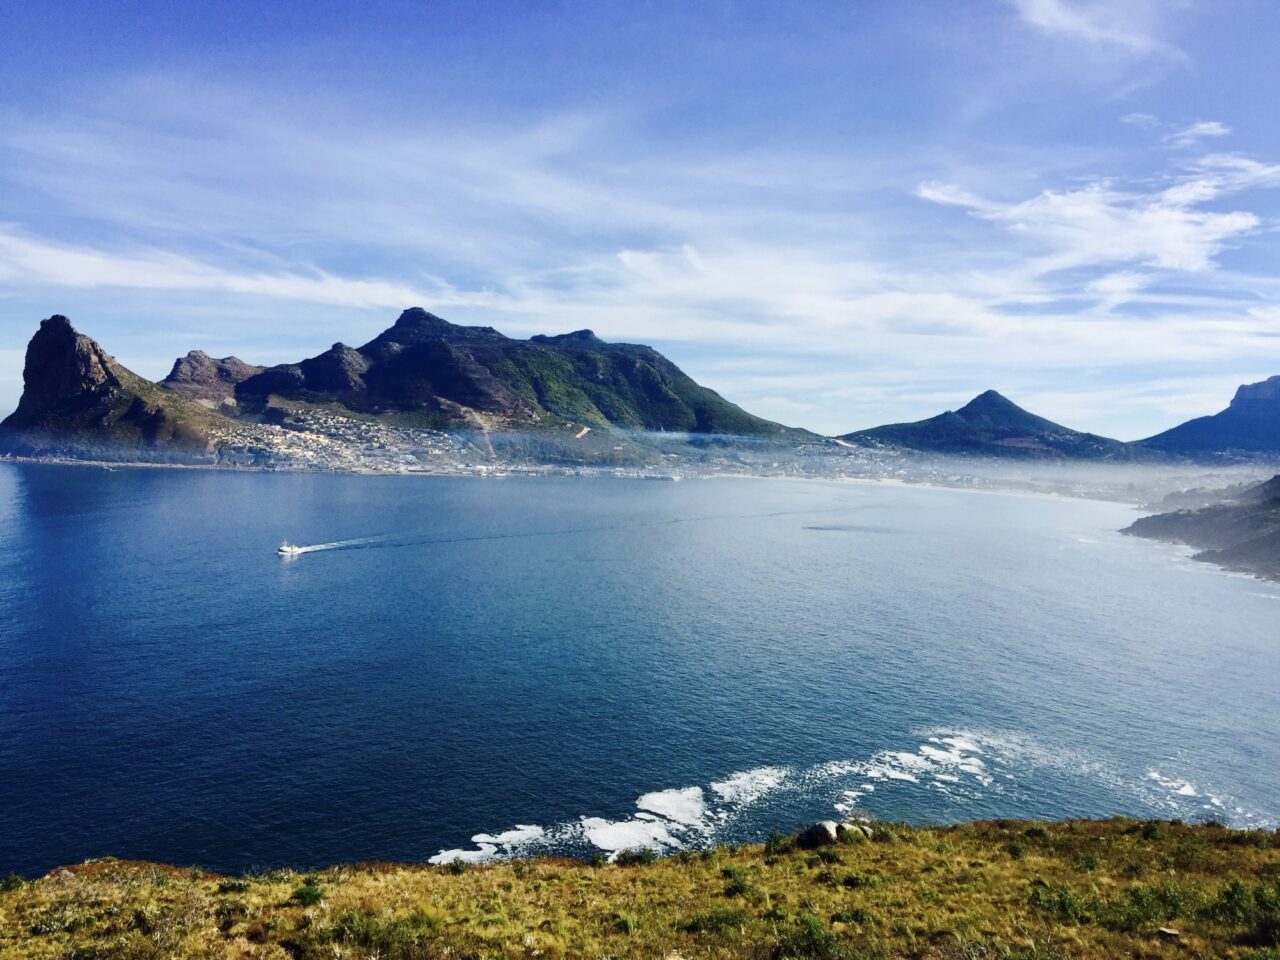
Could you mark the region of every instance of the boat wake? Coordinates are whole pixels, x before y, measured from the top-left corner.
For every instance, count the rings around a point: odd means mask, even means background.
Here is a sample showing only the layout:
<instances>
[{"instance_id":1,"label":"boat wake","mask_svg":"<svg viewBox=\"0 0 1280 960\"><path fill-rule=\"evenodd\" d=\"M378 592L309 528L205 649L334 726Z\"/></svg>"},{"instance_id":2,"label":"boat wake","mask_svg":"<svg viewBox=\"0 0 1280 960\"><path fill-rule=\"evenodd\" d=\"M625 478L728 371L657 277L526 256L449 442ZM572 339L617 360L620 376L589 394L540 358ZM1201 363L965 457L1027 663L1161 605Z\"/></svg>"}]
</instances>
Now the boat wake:
<instances>
[{"instance_id":1,"label":"boat wake","mask_svg":"<svg viewBox=\"0 0 1280 960\"><path fill-rule=\"evenodd\" d=\"M307 545L290 544L287 551L281 550L282 555L289 556L333 550L349 549L369 545L383 543L393 539L388 536L374 536Z\"/></svg>"}]
</instances>

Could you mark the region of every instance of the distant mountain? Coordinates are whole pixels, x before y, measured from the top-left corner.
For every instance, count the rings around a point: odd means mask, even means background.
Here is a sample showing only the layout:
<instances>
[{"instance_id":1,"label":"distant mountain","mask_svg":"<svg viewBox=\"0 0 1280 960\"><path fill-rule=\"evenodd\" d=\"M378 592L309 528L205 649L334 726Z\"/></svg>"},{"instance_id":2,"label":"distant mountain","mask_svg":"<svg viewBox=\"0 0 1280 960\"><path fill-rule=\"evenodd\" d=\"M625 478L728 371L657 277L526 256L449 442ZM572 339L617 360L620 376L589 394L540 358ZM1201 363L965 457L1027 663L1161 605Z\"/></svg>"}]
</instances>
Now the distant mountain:
<instances>
[{"instance_id":1,"label":"distant mountain","mask_svg":"<svg viewBox=\"0 0 1280 960\"><path fill-rule=\"evenodd\" d=\"M394 325L358 349L338 343L317 357L263 369L232 357L216 359L196 350L177 360L163 383L153 383L127 370L61 315L44 320L28 345L22 397L16 411L0 425L0 451L29 455L62 455L113 459L149 450L146 459L201 458L245 423L282 422L288 412L303 406L384 418L411 425L491 431L533 431L578 426L801 439L814 435L753 416L690 378L662 354L647 346L604 342L589 331L515 341L489 327L457 326L416 307L403 312Z\"/></svg>"},{"instance_id":2,"label":"distant mountain","mask_svg":"<svg viewBox=\"0 0 1280 960\"><path fill-rule=\"evenodd\" d=\"M1280 376L1274 376L1264 381L1240 386L1228 408L1215 415L1193 419L1160 434L1138 442L1138 446L1175 456L1199 460L1232 460L1280 457Z\"/></svg>"},{"instance_id":3,"label":"distant mountain","mask_svg":"<svg viewBox=\"0 0 1280 960\"><path fill-rule=\"evenodd\" d=\"M188 398L214 408L226 405L234 406L236 385L263 371L263 367L252 365L233 357L216 359L199 350L193 350L183 357L176 360L172 369L161 385Z\"/></svg>"},{"instance_id":4,"label":"distant mountain","mask_svg":"<svg viewBox=\"0 0 1280 960\"><path fill-rule=\"evenodd\" d=\"M64 455L113 459L141 449L171 448L182 458L204 455L220 423L230 426L230 422L195 402L134 374L105 352L95 341L77 332L65 316L56 315L44 320L28 345L24 370L24 391L16 410L0 424L0 450L27 455Z\"/></svg>"},{"instance_id":5,"label":"distant mountain","mask_svg":"<svg viewBox=\"0 0 1280 960\"><path fill-rule=\"evenodd\" d=\"M1237 492L1230 500L1193 510L1181 510L1141 518L1124 530L1125 534L1189 545L1200 550L1195 559L1215 563L1230 569L1280 580L1280 474L1270 480Z\"/></svg>"},{"instance_id":6,"label":"distant mountain","mask_svg":"<svg viewBox=\"0 0 1280 960\"><path fill-rule=\"evenodd\" d=\"M987 390L959 409L917 422L887 425L843 435L842 441L863 444L885 444L922 452L1028 458L1125 459L1129 457L1128 447L1122 442L1070 429L1028 412L993 390Z\"/></svg>"},{"instance_id":7,"label":"distant mountain","mask_svg":"<svg viewBox=\"0 0 1280 960\"><path fill-rule=\"evenodd\" d=\"M702 433L777 436L806 434L751 415L690 378L664 356L649 346L605 342L587 330L556 336L536 336L529 340L511 339L489 327L458 326L416 307L403 312L392 327L358 349L339 343L316 357L266 369L234 385L235 398L245 410L262 410L275 398L312 403L334 403L365 414L409 415L438 426L464 425L495 429L519 429L570 422L593 426Z\"/></svg>"}]
</instances>

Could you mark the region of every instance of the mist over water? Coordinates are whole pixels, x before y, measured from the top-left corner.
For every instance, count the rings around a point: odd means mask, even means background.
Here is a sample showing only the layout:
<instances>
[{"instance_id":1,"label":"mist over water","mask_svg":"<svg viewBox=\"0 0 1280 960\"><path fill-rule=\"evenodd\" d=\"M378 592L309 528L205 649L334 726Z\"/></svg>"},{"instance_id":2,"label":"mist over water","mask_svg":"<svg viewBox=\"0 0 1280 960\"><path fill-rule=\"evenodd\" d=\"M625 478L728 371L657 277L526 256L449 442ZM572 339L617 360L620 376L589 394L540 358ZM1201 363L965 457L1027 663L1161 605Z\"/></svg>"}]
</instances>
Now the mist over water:
<instances>
[{"instance_id":1,"label":"mist over water","mask_svg":"<svg viewBox=\"0 0 1280 960\"><path fill-rule=\"evenodd\" d=\"M926 822L992 817L1145 815L1268 826L1280 823L1276 586L1219 572L1160 544L1117 536L1135 512L1115 503L828 482L513 480L330 477L3 465L0 477L0 870L38 871L108 853L234 870L279 864L306 866L361 859L444 860L549 852L585 854L649 844L664 849L759 838L821 817L861 815ZM283 538L306 549L290 560L274 553Z\"/></svg>"}]
</instances>

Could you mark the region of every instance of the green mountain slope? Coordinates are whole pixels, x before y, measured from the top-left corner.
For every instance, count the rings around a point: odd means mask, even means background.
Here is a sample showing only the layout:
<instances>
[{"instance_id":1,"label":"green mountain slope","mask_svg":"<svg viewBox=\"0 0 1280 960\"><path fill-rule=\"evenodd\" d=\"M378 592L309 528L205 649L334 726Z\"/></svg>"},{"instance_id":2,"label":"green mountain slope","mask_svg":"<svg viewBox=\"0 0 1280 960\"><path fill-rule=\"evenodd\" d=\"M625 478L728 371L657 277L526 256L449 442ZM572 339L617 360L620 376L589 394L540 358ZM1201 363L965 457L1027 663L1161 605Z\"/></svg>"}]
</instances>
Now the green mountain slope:
<instances>
[{"instance_id":1,"label":"green mountain slope","mask_svg":"<svg viewBox=\"0 0 1280 960\"><path fill-rule=\"evenodd\" d=\"M247 409L264 406L274 396L317 402L335 402L364 413L420 413L434 418L442 425L469 425L478 421L497 428L519 429L572 422L589 426L767 436L806 435L752 415L692 380L669 360L648 346L604 342L588 331L516 341L490 328L454 325L419 308L404 311L393 326L359 349L337 344L324 353L301 362L270 368L235 385L235 397Z\"/></svg>"}]
</instances>

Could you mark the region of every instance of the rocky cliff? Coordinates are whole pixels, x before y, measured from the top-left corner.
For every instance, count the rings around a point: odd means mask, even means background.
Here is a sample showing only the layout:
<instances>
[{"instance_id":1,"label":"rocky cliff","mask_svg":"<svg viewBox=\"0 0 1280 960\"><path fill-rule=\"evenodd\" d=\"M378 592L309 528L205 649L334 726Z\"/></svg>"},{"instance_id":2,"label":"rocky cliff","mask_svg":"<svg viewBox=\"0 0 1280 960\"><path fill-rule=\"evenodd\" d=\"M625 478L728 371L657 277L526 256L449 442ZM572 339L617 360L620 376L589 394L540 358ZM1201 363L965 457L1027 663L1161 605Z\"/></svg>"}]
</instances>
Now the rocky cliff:
<instances>
[{"instance_id":1,"label":"rocky cliff","mask_svg":"<svg viewBox=\"0 0 1280 960\"><path fill-rule=\"evenodd\" d=\"M1270 480L1233 493L1230 499L1198 509L1180 510L1141 518L1124 530L1125 534L1187 545L1198 549L1195 559L1218 564L1232 570L1250 573L1270 579L1280 579L1280 474Z\"/></svg>"},{"instance_id":2,"label":"rocky cliff","mask_svg":"<svg viewBox=\"0 0 1280 960\"><path fill-rule=\"evenodd\" d=\"M1169 430L1139 442L1138 446L1187 459L1224 461L1280 458L1280 376L1274 376L1264 381L1240 386L1228 408L1214 415L1193 419Z\"/></svg>"},{"instance_id":3,"label":"rocky cliff","mask_svg":"<svg viewBox=\"0 0 1280 960\"><path fill-rule=\"evenodd\" d=\"M214 358L199 350L193 350L183 357L176 360L172 369L161 385L188 398L213 408L217 408L234 402L236 385L261 372L265 368L247 363L233 356L219 359Z\"/></svg>"},{"instance_id":4,"label":"rocky cliff","mask_svg":"<svg viewBox=\"0 0 1280 960\"><path fill-rule=\"evenodd\" d=\"M131 458L187 459L204 457L221 418L189 400L132 373L103 350L97 342L77 332L65 316L56 315L44 320L28 345L24 369L24 391L17 409L0 424L0 451L24 455L61 455L110 459Z\"/></svg>"}]
</instances>

